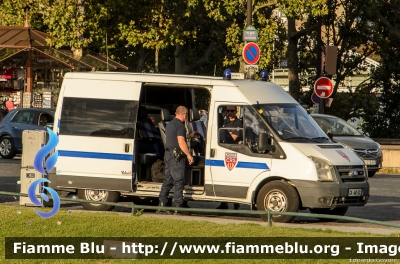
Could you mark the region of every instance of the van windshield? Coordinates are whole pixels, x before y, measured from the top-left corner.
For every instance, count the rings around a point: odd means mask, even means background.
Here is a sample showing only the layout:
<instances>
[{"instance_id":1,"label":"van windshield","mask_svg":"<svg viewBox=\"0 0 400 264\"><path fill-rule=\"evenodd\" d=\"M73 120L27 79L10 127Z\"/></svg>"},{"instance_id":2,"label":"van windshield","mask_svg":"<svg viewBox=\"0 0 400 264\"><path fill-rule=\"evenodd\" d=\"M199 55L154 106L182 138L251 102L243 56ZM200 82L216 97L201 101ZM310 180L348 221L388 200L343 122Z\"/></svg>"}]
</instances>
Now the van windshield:
<instances>
[{"instance_id":1,"label":"van windshield","mask_svg":"<svg viewBox=\"0 0 400 264\"><path fill-rule=\"evenodd\" d=\"M260 111L258 111L266 122L272 127L283 140L293 142L331 142L327 136L314 120L306 111L304 108L297 104L261 104L254 107Z\"/></svg>"}]
</instances>

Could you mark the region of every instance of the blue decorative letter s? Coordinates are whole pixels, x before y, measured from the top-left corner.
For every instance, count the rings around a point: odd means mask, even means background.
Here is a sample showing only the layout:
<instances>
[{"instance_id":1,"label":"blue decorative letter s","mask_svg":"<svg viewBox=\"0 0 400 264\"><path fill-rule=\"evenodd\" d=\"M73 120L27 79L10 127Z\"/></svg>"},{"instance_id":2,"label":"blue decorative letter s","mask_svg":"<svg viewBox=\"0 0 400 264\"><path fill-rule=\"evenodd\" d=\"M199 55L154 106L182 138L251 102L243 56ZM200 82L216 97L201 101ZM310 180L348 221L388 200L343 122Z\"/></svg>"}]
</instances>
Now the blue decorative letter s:
<instances>
[{"instance_id":1,"label":"blue decorative letter s","mask_svg":"<svg viewBox=\"0 0 400 264\"><path fill-rule=\"evenodd\" d=\"M42 174L48 175L47 174L47 172L51 171L55 165L58 158L58 153L57 149L46 161L46 165L44 169L43 164L44 160L45 162L45 157L56 147L59 141L58 137L53 131L48 128L47 129L47 130L49 134L49 139L48 143L39 150L36 155L34 159L34 166L36 170Z\"/></svg>"},{"instance_id":2,"label":"blue decorative letter s","mask_svg":"<svg viewBox=\"0 0 400 264\"><path fill-rule=\"evenodd\" d=\"M51 130L47 127L47 131L49 134L49 139L48 143L39 150L36 155L34 159L34 168L40 173L45 175L54 168L58 158L58 152L56 149L46 160L46 156L52 152L57 145L59 141L58 136ZM59 211L60 207L60 199L56 191L49 187L43 186L43 182L51 182L45 178L41 178L36 180L29 186L28 191L28 197L35 205L39 206L43 206L43 205L36 196L36 189L39 184L41 185L39 191L44 201L48 202L49 200L46 194L42 192L44 188L49 192L52 197L54 203L53 208L50 212L42 212L35 209L36 213L43 218L49 218L55 215ZM45 161L45 167L42 165Z\"/></svg>"},{"instance_id":3,"label":"blue decorative letter s","mask_svg":"<svg viewBox=\"0 0 400 264\"><path fill-rule=\"evenodd\" d=\"M34 209L37 214L43 218L49 218L53 216L59 211L60 207L60 200L58 195L56 191L53 189L49 187L41 186L42 188L47 190L51 195L54 201L53 208L50 212L42 212L38 210ZM29 186L28 191L28 196L33 203L38 206L43 206L43 205L38 199L36 196L35 192L38 185L44 182L51 182L47 179L45 178L41 178L36 180ZM43 190L40 190L41 196L46 202L50 201L46 194L41 191Z\"/></svg>"}]
</instances>

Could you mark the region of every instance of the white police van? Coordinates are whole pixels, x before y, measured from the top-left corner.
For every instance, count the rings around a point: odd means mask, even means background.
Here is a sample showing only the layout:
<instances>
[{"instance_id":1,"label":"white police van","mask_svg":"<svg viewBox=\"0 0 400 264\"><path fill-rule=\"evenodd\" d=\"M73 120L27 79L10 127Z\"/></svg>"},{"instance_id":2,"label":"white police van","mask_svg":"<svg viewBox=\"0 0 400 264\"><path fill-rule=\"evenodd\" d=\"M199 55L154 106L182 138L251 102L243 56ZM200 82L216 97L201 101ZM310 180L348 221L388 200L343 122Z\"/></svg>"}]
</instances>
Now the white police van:
<instances>
[{"instance_id":1,"label":"white police van","mask_svg":"<svg viewBox=\"0 0 400 264\"><path fill-rule=\"evenodd\" d=\"M195 158L194 164L188 165L184 198L190 200L232 202L250 205L256 210L293 211L310 208L310 212L344 216L349 206L364 206L369 198L369 186L363 161L355 154L340 144L332 142L302 107L278 85L267 81L243 80L230 80L230 72L226 70L224 78L176 75L105 72L67 73L62 86L55 115L54 132L59 134L58 159L56 166L48 176L50 186L62 193L77 192L79 198L94 201L117 202L122 196L158 197L162 183L152 181L151 167L157 160L162 159L165 145L165 128L179 105L184 105L190 110L186 124L188 132L198 131L203 135L200 139L188 140L188 145ZM228 106L235 106L244 126L233 130L241 139L234 143L228 132L233 131L221 125ZM201 122L194 102L196 98L209 101L208 120L206 126ZM83 208L91 210L111 210L112 206L87 203L82 203ZM273 215L273 220L279 222L289 222L295 217L286 215Z\"/></svg>"}]
</instances>

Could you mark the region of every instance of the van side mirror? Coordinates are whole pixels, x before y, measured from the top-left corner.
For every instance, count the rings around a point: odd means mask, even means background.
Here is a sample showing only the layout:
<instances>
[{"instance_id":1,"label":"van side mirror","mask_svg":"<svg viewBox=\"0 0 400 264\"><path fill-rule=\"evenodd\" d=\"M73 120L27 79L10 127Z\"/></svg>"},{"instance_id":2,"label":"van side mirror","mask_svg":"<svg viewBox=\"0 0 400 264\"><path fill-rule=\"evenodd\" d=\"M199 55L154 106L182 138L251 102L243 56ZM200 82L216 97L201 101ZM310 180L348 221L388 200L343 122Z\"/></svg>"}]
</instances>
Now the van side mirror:
<instances>
[{"instance_id":1,"label":"van side mirror","mask_svg":"<svg viewBox=\"0 0 400 264\"><path fill-rule=\"evenodd\" d=\"M264 153L268 150L269 151L275 151L275 146L269 144L269 137L268 133L260 133L258 136L258 145L257 149L259 153Z\"/></svg>"},{"instance_id":2,"label":"van side mirror","mask_svg":"<svg viewBox=\"0 0 400 264\"><path fill-rule=\"evenodd\" d=\"M336 143L337 142L333 140L333 134L331 133L327 133L328 136L331 141Z\"/></svg>"},{"instance_id":3,"label":"van side mirror","mask_svg":"<svg viewBox=\"0 0 400 264\"><path fill-rule=\"evenodd\" d=\"M49 129L53 130L54 124L52 123L47 123L45 126L45 128L49 128Z\"/></svg>"}]
</instances>

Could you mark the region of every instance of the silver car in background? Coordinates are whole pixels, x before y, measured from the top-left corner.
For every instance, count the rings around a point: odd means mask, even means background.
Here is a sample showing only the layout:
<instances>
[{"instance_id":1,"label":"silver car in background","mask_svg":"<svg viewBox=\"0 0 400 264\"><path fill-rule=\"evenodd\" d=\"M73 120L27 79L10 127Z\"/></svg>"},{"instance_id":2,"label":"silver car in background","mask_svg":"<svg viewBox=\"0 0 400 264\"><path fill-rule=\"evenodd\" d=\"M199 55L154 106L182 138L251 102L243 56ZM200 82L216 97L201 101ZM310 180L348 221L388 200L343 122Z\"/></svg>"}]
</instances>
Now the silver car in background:
<instances>
[{"instance_id":1,"label":"silver car in background","mask_svg":"<svg viewBox=\"0 0 400 264\"><path fill-rule=\"evenodd\" d=\"M380 144L376 142L370 138L362 134L356 129L346 122L346 121L335 116L320 114L310 114L326 134L334 141L340 143L357 154L361 158L363 159L367 167L368 171L368 177L373 177L378 170L382 168L382 163L383 159L382 150Z\"/></svg>"}]
</instances>

